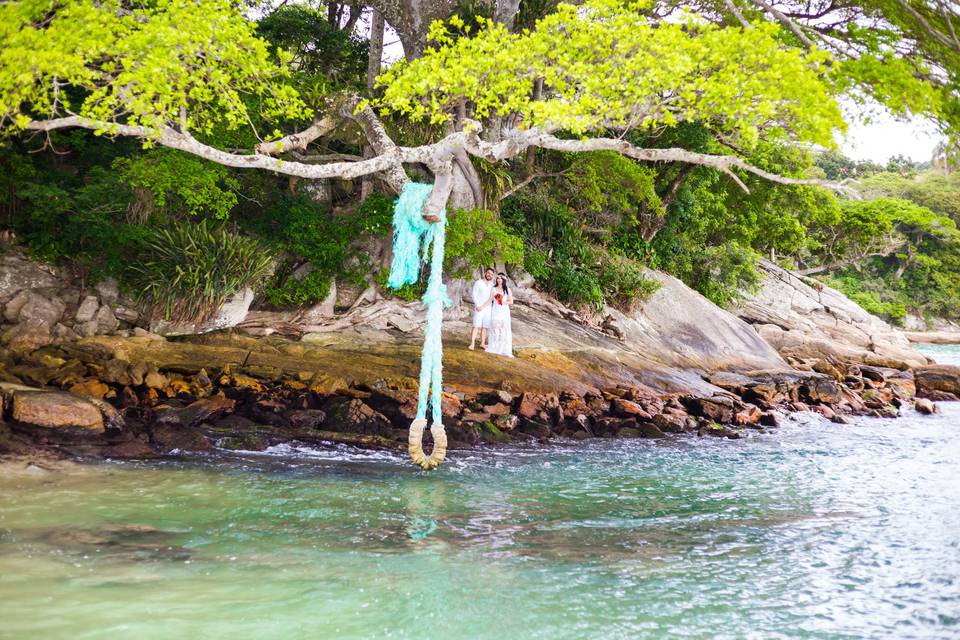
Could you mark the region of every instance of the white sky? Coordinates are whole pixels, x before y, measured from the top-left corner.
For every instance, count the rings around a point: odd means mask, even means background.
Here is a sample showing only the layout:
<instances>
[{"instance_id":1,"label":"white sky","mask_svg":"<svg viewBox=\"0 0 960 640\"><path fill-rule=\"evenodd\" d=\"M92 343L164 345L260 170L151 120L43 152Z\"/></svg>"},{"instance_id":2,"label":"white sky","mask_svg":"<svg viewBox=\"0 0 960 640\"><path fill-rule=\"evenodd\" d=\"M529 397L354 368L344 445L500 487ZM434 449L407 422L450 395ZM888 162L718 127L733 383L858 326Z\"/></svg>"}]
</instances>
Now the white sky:
<instances>
[{"instance_id":1,"label":"white sky","mask_svg":"<svg viewBox=\"0 0 960 640\"><path fill-rule=\"evenodd\" d=\"M859 160L872 160L882 164L886 162L890 157L901 154L915 161L930 161L934 148L941 137L931 123L922 119L912 119L908 121L897 120L886 114L874 115L869 123L857 122L849 118L850 125L846 136L839 141L844 154L851 158Z\"/></svg>"}]
</instances>

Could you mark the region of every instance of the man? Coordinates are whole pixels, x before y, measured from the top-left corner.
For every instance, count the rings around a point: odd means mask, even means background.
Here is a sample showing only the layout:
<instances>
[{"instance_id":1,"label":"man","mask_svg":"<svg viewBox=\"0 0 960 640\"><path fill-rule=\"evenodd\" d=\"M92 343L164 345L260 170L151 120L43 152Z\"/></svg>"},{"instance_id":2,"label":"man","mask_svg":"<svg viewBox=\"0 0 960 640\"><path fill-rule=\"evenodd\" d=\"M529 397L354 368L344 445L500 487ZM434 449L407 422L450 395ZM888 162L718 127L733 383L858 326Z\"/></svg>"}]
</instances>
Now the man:
<instances>
[{"instance_id":1,"label":"man","mask_svg":"<svg viewBox=\"0 0 960 640\"><path fill-rule=\"evenodd\" d=\"M475 282L472 289L472 297L474 306L472 335L469 349L474 350L477 337L480 336L481 350L486 348L491 315L491 308L488 304L494 283L495 271L491 268L487 268L484 272L482 277Z\"/></svg>"}]
</instances>

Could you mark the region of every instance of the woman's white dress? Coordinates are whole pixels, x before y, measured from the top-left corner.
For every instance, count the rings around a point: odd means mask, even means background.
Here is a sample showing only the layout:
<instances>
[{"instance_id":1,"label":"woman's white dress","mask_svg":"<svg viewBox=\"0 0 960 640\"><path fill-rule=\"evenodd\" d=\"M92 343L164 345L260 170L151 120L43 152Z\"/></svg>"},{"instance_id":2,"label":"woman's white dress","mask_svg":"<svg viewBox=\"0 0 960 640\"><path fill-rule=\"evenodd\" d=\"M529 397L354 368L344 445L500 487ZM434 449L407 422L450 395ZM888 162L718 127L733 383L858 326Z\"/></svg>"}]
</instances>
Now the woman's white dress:
<instances>
[{"instance_id":1,"label":"woman's white dress","mask_svg":"<svg viewBox=\"0 0 960 640\"><path fill-rule=\"evenodd\" d=\"M491 301L490 331L488 335L487 352L505 356L512 357L512 332L510 307L504 299L502 304L495 299Z\"/></svg>"}]
</instances>

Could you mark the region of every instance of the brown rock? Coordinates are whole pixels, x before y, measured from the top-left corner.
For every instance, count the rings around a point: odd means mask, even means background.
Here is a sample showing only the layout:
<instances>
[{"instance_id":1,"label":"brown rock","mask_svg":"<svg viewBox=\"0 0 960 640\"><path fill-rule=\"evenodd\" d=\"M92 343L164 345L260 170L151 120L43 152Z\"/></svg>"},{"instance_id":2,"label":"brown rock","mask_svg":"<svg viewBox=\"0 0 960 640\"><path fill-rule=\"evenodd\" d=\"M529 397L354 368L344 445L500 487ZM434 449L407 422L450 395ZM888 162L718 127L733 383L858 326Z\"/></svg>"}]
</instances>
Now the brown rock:
<instances>
[{"instance_id":1,"label":"brown rock","mask_svg":"<svg viewBox=\"0 0 960 640\"><path fill-rule=\"evenodd\" d=\"M760 422L761 425L775 427L779 426L779 419L776 413L770 412L766 412L761 415Z\"/></svg>"},{"instance_id":2,"label":"brown rock","mask_svg":"<svg viewBox=\"0 0 960 640\"><path fill-rule=\"evenodd\" d=\"M540 406L533 394L525 393L521 397L517 409L517 413L521 418L532 419L540 412Z\"/></svg>"},{"instance_id":3,"label":"brown rock","mask_svg":"<svg viewBox=\"0 0 960 640\"><path fill-rule=\"evenodd\" d=\"M89 379L72 385L69 389L70 392L79 395L101 399L110 391L110 387L99 380Z\"/></svg>"},{"instance_id":4,"label":"brown rock","mask_svg":"<svg viewBox=\"0 0 960 640\"><path fill-rule=\"evenodd\" d=\"M100 410L94 404L83 398L69 393L41 391L15 391L12 400L12 420L24 424L50 428L73 428L99 432L104 431L104 421Z\"/></svg>"},{"instance_id":5,"label":"brown rock","mask_svg":"<svg viewBox=\"0 0 960 640\"><path fill-rule=\"evenodd\" d=\"M441 396L441 413L443 417L447 418L459 416L463 409L460 401L454 394L443 392Z\"/></svg>"},{"instance_id":6,"label":"brown rock","mask_svg":"<svg viewBox=\"0 0 960 640\"><path fill-rule=\"evenodd\" d=\"M951 365L928 365L914 369L914 377L918 395L930 398L933 391L946 392L955 396L960 395L960 367Z\"/></svg>"},{"instance_id":7,"label":"brown rock","mask_svg":"<svg viewBox=\"0 0 960 640\"><path fill-rule=\"evenodd\" d=\"M713 422L724 424L728 424L732 422L734 417L734 403L732 398L725 396L716 395L709 398L700 398L687 396L682 399L683 403L690 414L703 417Z\"/></svg>"},{"instance_id":8,"label":"brown rock","mask_svg":"<svg viewBox=\"0 0 960 640\"><path fill-rule=\"evenodd\" d=\"M491 415L507 415L510 413L510 409L509 405L508 405L498 403L496 404L487 405L483 407L483 411Z\"/></svg>"},{"instance_id":9,"label":"brown rock","mask_svg":"<svg viewBox=\"0 0 960 640\"><path fill-rule=\"evenodd\" d=\"M183 425L190 426L230 413L234 410L236 404L235 400L227 398L222 395L215 395L200 399L192 403L178 412L180 420Z\"/></svg>"},{"instance_id":10,"label":"brown rock","mask_svg":"<svg viewBox=\"0 0 960 640\"><path fill-rule=\"evenodd\" d=\"M827 375L838 381L843 381L845 375L835 366L826 360L818 359L812 366L813 371Z\"/></svg>"},{"instance_id":11,"label":"brown rock","mask_svg":"<svg viewBox=\"0 0 960 640\"><path fill-rule=\"evenodd\" d=\"M292 412L288 415L288 419L291 425L296 428L313 429L318 428L322 425L326 418L326 413L320 410L297 410Z\"/></svg>"},{"instance_id":12,"label":"brown rock","mask_svg":"<svg viewBox=\"0 0 960 640\"><path fill-rule=\"evenodd\" d=\"M325 406L327 417L325 424L328 429L361 434L390 436L392 427L390 422L386 417L369 406L359 399L335 398Z\"/></svg>"},{"instance_id":13,"label":"brown rock","mask_svg":"<svg viewBox=\"0 0 960 640\"><path fill-rule=\"evenodd\" d=\"M917 412L927 415L931 415L938 412L938 408L931 400L924 398L918 398L914 403L914 407Z\"/></svg>"},{"instance_id":14,"label":"brown rock","mask_svg":"<svg viewBox=\"0 0 960 640\"><path fill-rule=\"evenodd\" d=\"M615 414L626 417L635 417L639 420L648 421L652 418L640 405L630 400L622 399L613 399L610 407Z\"/></svg>"},{"instance_id":15,"label":"brown rock","mask_svg":"<svg viewBox=\"0 0 960 640\"><path fill-rule=\"evenodd\" d=\"M662 432L675 433L679 433L685 431L687 418L685 415L678 413L671 413L669 414L658 414L652 417L653 424Z\"/></svg>"},{"instance_id":16,"label":"brown rock","mask_svg":"<svg viewBox=\"0 0 960 640\"><path fill-rule=\"evenodd\" d=\"M760 409L753 405L747 405L744 409L738 412L734 416L734 423L738 425L755 425L759 423L762 413Z\"/></svg>"}]
</instances>

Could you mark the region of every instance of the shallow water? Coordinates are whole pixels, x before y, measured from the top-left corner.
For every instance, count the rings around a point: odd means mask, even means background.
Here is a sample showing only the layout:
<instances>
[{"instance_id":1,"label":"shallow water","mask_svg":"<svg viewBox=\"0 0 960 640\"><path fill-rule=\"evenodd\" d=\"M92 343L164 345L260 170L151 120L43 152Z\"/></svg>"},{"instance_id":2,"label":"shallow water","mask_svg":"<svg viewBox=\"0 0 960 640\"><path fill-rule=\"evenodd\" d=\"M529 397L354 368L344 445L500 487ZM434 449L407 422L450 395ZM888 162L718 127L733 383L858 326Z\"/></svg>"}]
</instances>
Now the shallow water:
<instances>
[{"instance_id":1,"label":"shallow water","mask_svg":"<svg viewBox=\"0 0 960 640\"><path fill-rule=\"evenodd\" d=\"M418 472L397 456L340 449L325 451L279 447L267 455L240 455L187 463L107 464L83 468L79 473L0 478L0 638L134 638L605 638L941 638L960 637L960 405L943 405L943 415L833 425L806 413L773 432L738 441L699 439L610 441L458 454L437 473Z\"/></svg>"}]
</instances>

